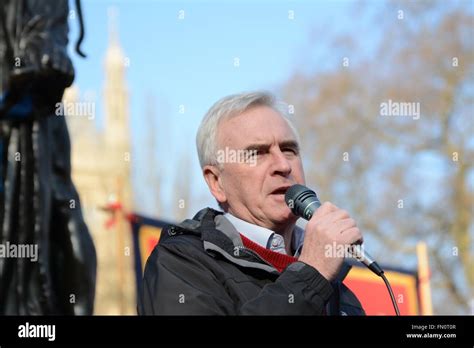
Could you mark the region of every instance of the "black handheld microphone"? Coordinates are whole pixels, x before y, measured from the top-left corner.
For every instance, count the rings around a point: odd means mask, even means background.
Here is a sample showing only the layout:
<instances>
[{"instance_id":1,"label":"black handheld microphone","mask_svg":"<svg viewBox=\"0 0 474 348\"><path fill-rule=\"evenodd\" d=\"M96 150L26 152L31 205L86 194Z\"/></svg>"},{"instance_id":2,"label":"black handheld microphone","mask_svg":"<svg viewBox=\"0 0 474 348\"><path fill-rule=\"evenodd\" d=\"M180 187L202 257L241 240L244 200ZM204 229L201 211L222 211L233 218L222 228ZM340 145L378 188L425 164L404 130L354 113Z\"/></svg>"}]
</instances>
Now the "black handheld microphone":
<instances>
[{"instance_id":1,"label":"black handheld microphone","mask_svg":"<svg viewBox=\"0 0 474 348\"><path fill-rule=\"evenodd\" d=\"M309 221L315 212L321 205L321 204L315 192L303 185L295 184L288 189L285 195L285 201L288 206L295 215L303 218ZM382 268L377 263L368 253L364 251L361 245L352 245L350 250L352 255L377 275L383 279L388 289L396 314L400 315L398 307L395 300L394 294Z\"/></svg>"},{"instance_id":2,"label":"black handheld microphone","mask_svg":"<svg viewBox=\"0 0 474 348\"><path fill-rule=\"evenodd\" d=\"M321 205L321 204L315 192L303 185L296 184L290 187L285 194L285 201L294 214L303 218L309 221L314 213ZM365 265L376 274L379 276L384 272L374 259L365 251L361 245L352 245L350 252L356 259Z\"/></svg>"}]
</instances>

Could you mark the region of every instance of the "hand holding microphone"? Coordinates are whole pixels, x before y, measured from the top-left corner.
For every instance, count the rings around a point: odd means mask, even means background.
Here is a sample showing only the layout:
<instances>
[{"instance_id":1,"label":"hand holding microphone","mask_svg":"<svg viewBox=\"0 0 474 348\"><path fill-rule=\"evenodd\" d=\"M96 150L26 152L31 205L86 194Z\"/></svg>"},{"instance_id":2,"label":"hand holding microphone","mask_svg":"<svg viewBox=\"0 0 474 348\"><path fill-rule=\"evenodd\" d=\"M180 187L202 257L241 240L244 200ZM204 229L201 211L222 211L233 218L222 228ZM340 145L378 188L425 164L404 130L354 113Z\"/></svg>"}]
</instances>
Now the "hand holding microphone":
<instances>
[{"instance_id":1,"label":"hand holding microphone","mask_svg":"<svg viewBox=\"0 0 474 348\"><path fill-rule=\"evenodd\" d=\"M328 202L321 204L315 192L302 185L297 184L290 187L285 194L285 201L294 214L309 221L306 228L303 248L299 260L314 267L329 281L333 280L338 274L344 260L345 251L340 256L339 249L347 250L356 258L384 280L390 295L396 314L400 316L393 292L383 270L368 253L364 251L361 245L363 241L362 235L355 222L347 212ZM329 256L326 252L329 245Z\"/></svg>"},{"instance_id":2,"label":"hand holding microphone","mask_svg":"<svg viewBox=\"0 0 474 348\"><path fill-rule=\"evenodd\" d=\"M303 248L301 256L305 255L301 261L308 260L313 263L315 258L320 260L315 262L322 268L322 274L327 273L331 279L335 277L334 272L338 272L342 264L344 258L339 256L338 250L343 249L345 254L346 250L380 277L384 272L368 253L364 251L361 245L363 241L362 235L356 225L356 222L351 218L347 212L328 202L321 204L315 192L302 185L296 184L289 188L285 195L285 201L295 215L302 217L310 222L306 226L305 243L310 243L308 249L316 248L317 252L305 250ZM321 253L321 243L324 251L329 247L333 246L335 250L331 250L330 257L320 257L327 254ZM322 259L329 259L327 262Z\"/></svg>"},{"instance_id":3,"label":"hand holding microphone","mask_svg":"<svg viewBox=\"0 0 474 348\"><path fill-rule=\"evenodd\" d=\"M344 254L339 251L348 249L351 245L362 242L362 235L355 222L346 211L339 208L332 203L326 202L318 208L316 212L311 218L306 227L305 238L304 245L299 260L312 266L318 270L326 279L331 280L335 279L338 274L344 260Z\"/></svg>"}]
</instances>

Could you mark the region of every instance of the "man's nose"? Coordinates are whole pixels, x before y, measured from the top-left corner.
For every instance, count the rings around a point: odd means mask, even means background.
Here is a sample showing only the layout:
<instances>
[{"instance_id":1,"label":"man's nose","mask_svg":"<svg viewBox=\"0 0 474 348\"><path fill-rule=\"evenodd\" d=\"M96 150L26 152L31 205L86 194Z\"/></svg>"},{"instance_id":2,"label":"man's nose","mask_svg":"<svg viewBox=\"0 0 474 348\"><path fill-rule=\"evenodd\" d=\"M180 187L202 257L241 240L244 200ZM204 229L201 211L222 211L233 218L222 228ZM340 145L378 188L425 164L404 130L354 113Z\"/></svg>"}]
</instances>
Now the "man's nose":
<instances>
[{"instance_id":1,"label":"man's nose","mask_svg":"<svg viewBox=\"0 0 474 348\"><path fill-rule=\"evenodd\" d=\"M274 151L273 156L273 173L276 174L282 175L286 177L290 174L292 170L290 162L283 152L279 149Z\"/></svg>"}]
</instances>

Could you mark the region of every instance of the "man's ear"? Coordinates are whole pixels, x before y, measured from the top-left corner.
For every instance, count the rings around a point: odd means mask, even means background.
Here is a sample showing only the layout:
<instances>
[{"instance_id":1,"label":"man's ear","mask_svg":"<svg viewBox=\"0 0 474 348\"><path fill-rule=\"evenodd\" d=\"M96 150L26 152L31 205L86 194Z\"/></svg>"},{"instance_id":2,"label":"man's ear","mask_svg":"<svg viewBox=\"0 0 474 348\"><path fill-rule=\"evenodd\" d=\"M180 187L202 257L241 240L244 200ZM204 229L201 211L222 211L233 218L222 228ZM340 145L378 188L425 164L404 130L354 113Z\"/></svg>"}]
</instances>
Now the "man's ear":
<instances>
[{"instance_id":1,"label":"man's ear","mask_svg":"<svg viewBox=\"0 0 474 348\"><path fill-rule=\"evenodd\" d=\"M219 203L225 203L227 200L225 193L222 186L221 170L216 166L210 165L206 165L203 169L203 175L210 190L212 194Z\"/></svg>"}]
</instances>

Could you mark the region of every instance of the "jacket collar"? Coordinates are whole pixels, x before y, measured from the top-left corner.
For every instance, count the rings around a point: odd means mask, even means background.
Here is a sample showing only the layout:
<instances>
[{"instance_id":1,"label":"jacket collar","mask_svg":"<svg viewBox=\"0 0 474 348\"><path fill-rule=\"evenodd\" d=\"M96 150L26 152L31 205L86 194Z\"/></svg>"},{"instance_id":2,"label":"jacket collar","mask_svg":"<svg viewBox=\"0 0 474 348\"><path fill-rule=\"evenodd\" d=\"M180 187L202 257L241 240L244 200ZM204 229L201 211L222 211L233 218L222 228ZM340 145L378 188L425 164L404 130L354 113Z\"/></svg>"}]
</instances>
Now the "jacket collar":
<instances>
[{"instance_id":1,"label":"jacket collar","mask_svg":"<svg viewBox=\"0 0 474 348\"><path fill-rule=\"evenodd\" d=\"M262 247L285 254L287 254L285 242L282 236L267 228L250 223L237 217L230 213L224 213L224 217L231 222L234 227L244 236ZM290 248L293 252L288 255L298 257L301 249L304 238L304 229L295 224L293 230Z\"/></svg>"},{"instance_id":2,"label":"jacket collar","mask_svg":"<svg viewBox=\"0 0 474 348\"><path fill-rule=\"evenodd\" d=\"M254 268L272 273L278 275L279 273L273 266L264 260L255 252L245 247L239 233L229 220L225 218L224 213L211 208L204 208L197 213L193 218L185 220L179 224L166 226L162 234L161 241L176 235L187 234L191 234L201 238L205 251L212 255L219 254L231 262L240 266ZM352 267L345 261L337 279L338 281L342 282L351 268Z\"/></svg>"},{"instance_id":3,"label":"jacket collar","mask_svg":"<svg viewBox=\"0 0 474 348\"><path fill-rule=\"evenodd\" d=\"M223 215L225 213L210 208L206 208L199 211L192 219L188 219L176 225L169 225L165 227L160 238L160 242L175 236L185 234L191 234L201 238L205 252L211 255L219 254L231 262L240 266L254 268L272 273L280 274L274 267L264 260L255 252L245 247L239 233L235 228Z\"/></svg>"}]
</instances>

